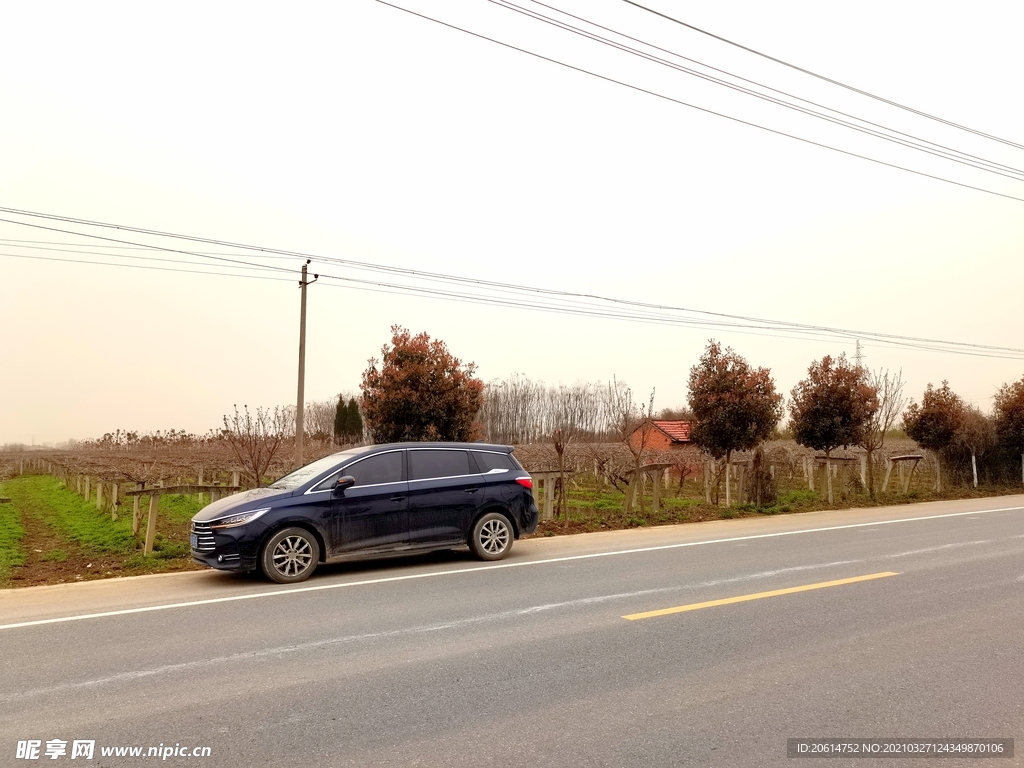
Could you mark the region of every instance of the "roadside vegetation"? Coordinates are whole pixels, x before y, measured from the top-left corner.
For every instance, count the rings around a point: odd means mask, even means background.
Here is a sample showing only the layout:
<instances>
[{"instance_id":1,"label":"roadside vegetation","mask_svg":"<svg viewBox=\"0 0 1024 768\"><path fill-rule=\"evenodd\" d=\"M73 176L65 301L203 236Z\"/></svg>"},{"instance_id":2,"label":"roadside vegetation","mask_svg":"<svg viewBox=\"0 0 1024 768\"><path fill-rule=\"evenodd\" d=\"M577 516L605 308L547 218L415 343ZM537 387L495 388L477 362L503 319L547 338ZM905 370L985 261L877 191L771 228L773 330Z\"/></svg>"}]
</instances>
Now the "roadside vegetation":
<instances>
[{"instance_id":1,"label":"roadside vegetation","mask_svg":"<svg viewBox=\"0 0 1024 768\"><path fill-rule=\"evenodd\" d=\"M17 509L13 503L0 503L0 586L4 586L10 580L13 568L24 565L25 559L25 551L22 542L25 535L25 531L20 522L20 517ZM0 497L6 497L6 484L0 484Z\"/></svg>"},{"instance_id":2,"label":"roadside vegetation","mask_svg":"<svg viewBox=\"0 0 1024 768\"><path fill-rule=\"evenodd\" d=\"M161 496L154 553L147 557L142 554L140 541L133 535L131 514L113 520L109 512L101 511L52 477L45 475L26 475L9 479L0 486L0 494L12 500L0 505L0 587L66 582L121 575L136 575L192 568L188 546L189 520L203 505L197 498L184 496Z\"/></svg>"},{"instance_id":3,"label":"roadside vegetation","mask_svg":"<svg viewBox=\"0 0 1024 768\"><path fill-rule=\"evenodd\" d=\"M945 487L941 492L934 490L930 475L919 470L907 493L896 492L876 493L873 499L855 478L835 482L833 503L828 502L826 489L810 490L805 483L783 481L775 497L769 502L758 505L748 500L728 506L706 502L702 484L691 479L680 489L677 483L661 491L657 512L652 509L652 494L650 488L636 501L628 514L624 516L626 489L618 490L593 476L573 475L567 482L566 502L567 514L558 508L559 496L554 497L556 513L553 519L542 521L535 536L545 536L750 517L810 512L824 510L907 504L918 502L978 498L1007 494L1019 490L995 485ZM545 490L534 491L538 506L543 510Z\"/></svg>"},{"instance_id":4,"label":"roadside vegetation","mask_svg":"<svg viewBox=\"0 0 1024 768\"><path fill-rule=\"evenodd\" d=\"M787 399L770 372L711 339L689 372L687 406L655 410L655 392L640 404L621 380L549 386L520 374L487 383L475 377L476 365L456 357L441 340L394 325L391 340L364 371L358 396L343 391L335 399L305 404L304 458L307 462L354 444L403 440L484 441L515 446L519 462L536 477L534 493L543 514L537 536L554 534L1018 493L1024 488L1024 378L998 388L990 415L967 403L947 385L928 386L918 402L905 396L902 371L871 370L841 354L814 360ZM214 496L259 486L294 469L295 408L236 407L219 428L201 436L175 430L145 434L121 430L50 452L9 445L0 451L0 494L12 500L0 505L0 587L194 568L188 549L189 519ZM142 537L149 503L133 515L133 497L124 494L186 485L203 492L193 496L160 495L153 552L145 555Z\"/></svg>"}]
</instances>

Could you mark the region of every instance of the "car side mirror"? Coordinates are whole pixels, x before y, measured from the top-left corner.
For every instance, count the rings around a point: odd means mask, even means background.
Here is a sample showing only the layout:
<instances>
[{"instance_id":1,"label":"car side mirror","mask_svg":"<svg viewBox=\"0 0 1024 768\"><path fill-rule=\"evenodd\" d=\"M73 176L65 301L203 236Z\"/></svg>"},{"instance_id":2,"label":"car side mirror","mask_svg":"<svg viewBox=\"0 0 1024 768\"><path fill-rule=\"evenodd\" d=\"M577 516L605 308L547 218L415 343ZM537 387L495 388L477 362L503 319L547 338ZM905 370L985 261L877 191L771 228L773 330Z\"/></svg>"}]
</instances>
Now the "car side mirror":
<instances>
[{"instance_id":1,"label":"car side mirror","mask_svg":"<svg viewBox=\"0 0 1024 768\"><path fill-rule=\"evenodd\" d=\"M356 481L354 477L350 476L339 477L332 491L332 495L335 497L341 497L346 489L355 485Z\"/></svg>"}]
</instances>

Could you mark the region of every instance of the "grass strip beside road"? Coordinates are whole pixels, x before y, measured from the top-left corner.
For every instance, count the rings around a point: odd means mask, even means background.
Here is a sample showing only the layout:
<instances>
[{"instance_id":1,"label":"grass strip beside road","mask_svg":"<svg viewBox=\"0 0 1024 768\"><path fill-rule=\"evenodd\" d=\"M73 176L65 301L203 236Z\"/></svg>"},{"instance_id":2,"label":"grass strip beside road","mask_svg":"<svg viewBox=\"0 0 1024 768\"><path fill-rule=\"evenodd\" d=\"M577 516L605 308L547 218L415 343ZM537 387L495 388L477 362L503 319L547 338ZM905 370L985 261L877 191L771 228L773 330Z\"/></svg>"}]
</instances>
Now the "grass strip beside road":
<instances>
[{"instance_id":1,"label":"grass strip beside road","mask_svg":"<svg viewBox=\"0 0 1024 768\"><path fill-rule=\"evenodd\" d=\"M900 574L896 572L882 572L867 575L769 591L721 599L650 611L626 615L621 618L632 621L726 605L755 600L838 586L895 576Z\"/></svg>"},{"instance_id":2,"label":"grass strip beside road","mask_svg":"<svg viewBox=\"0 0 1024 768\"><path fill-rule=\"evenodd\" d=\"M13 568L24 564L26 558L26 554L21 542L25 535L25 530L20 522L20 517L17 506L13 503L0 503L0 585L6 584L10 579ZM0 496L7 496L9 492L6 484L0 484Z\"/></svg>"},{"instance_id":3,"label":"grass strip beside road","mask_svg":"<svg viewBox=\"0 0 1024 768\"><path fill-rule=\"evenodd\" d=\"M173 524L189 525L192 517L202 509L208 502L208 496L184 495L169 494L160 496L159 506L160 514ZM130 503L126 503L126 508L130 511Z\"/></svg>"},{"instance_id":4,"label":"grass strip beside road","mask_svg":"<svg viewBox=\"0 0 1024 768\"><path fill-rule=\"evenodd\" d=\"M130 517L112 521L110 513L98 510L96 505L64 487L58 480L49 476L36 475L15 478L4 484L20 514L34 517L47 525L65 539L77 543L86 551L97 554L131 552L135 547Z\"/></svg>"},{"instance_id":5,"label":"grass strip beside road","mask_svg":"<svg viewBox=\"0 0 1024 768\"><path fill-rule=\"evenodd\" d=\"M191 570L197 567L190 560L188 542L189 520L206 502L199 496L161 495L153 553L147 557L141 550L143 538L132 535L132 499L122 499L118 519L114 520L110 511L97 509L93 499L86 500L51 476L27 475L4 481L2 494L11 498L13 503L0 504L0 588L177 570ZM142 506L142 532L145 532L148 503Z\"/></svg>"}]
</instances>

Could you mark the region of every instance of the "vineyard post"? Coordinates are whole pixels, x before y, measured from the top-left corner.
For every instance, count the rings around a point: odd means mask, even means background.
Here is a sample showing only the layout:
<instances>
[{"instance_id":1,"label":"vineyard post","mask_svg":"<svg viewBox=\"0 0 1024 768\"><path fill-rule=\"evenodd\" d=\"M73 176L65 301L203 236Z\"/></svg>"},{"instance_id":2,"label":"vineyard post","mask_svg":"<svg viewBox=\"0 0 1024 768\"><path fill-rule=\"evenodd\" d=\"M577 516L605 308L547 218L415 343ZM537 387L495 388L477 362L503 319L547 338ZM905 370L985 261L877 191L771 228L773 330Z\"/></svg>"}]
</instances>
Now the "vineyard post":
<instances>
[{"instance_id":1,"label":"vineyard post","mask_svg":"<svg viewBox=\"0 0 1024 768\"><path fill-rule=\"evenodd\" d=\"M133 536L138 536L140 525L141 511L140 507L141 503L141 497L137 495L133 497L133 517L132 528ZM135 490L141 490L143 487L143 483L135 483Z\"/></svg>"},{"instance_id":2,"label":"vineyard post","mask_svg":"<svg viewBox=\"0 0 1024 768\"><path fill-rule=\"evenodd\" d=\"M157 512L159 504L159 493L155 491L150 496L150 500L144 549L144 555L148 556L152 553L155 537Z\"/></svg>"}]
</instances>

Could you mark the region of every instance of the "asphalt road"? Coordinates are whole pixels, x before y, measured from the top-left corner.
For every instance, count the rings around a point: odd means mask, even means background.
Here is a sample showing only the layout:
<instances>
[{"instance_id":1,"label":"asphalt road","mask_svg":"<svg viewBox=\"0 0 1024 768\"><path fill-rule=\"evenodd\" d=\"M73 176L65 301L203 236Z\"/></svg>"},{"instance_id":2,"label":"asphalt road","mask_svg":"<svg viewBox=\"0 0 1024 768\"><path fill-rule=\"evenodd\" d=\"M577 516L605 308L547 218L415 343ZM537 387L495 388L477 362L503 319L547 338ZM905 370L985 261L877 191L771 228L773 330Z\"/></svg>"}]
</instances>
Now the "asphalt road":
<instances>
[{"instance_id":1,"label":"asphalt road","mask_svg":"<svg viewBox=\"0 0 1024 768\"><path fill-rule=\"evenodd\" d=\"M73 740L96 740L93 765L146 765L158 758L102 757L103 746L209 746L210 757L167 757L170 765L247 766L583 766L1024 765L1024 495L992 499L762 518L517 542L509 559L498 564L478 564L465 552L328 567L300 587L277 587L253 577L202 572L0 592L0 765L67 764ZM787 737L1015 737L1017 749L1013 759L789 759ZM16 759L17 741L67 740L69 755L36 761ZM872 578L630 620L624 616L862 577Z\"/></svg>"}]
</instances>

